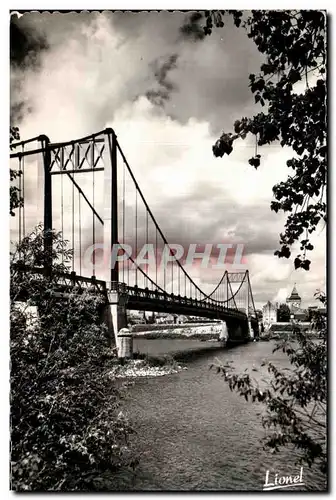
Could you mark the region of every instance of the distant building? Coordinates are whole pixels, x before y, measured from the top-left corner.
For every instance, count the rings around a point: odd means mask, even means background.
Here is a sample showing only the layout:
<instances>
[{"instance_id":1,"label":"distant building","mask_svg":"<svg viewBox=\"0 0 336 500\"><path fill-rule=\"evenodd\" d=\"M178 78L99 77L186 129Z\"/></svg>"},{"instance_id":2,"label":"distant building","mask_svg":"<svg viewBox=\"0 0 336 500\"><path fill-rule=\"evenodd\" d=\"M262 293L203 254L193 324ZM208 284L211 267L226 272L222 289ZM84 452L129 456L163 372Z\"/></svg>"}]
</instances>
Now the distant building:
<instances>
[{"instance_id":1,"label":"distant building","mask_svg":"<svg viewBox=\"0 0 336 500\"><path fill-rule=\"evenodd\" d=\"M305 309L301 308L301 298L296 288L296 284L294 284L294 286L290 296L286 299L286 302L290 309L291 316L291 320L297 321L299 322L303 322L307 321L309 317L309 312Z\"/></svg>"},{"instance_id":2,"label":"distant building","mask_svg":"<svg viewBox=\"0 0 336 500\"><path fill-rule=\"evenodd\" d=\"M291 295L288 298L287 296L286 302L292 312L292 310L293 308L298 309L300 309L301 305L301 298L298 293L295 284L294 285Z\"/></svg>"},{"instance_id":3,"label":"distant building","mask_svg":"<svg viewBox=\"0 0 336 500\"><path fill-rule=\"evenodd\" d=\"M263 323L265 329L268 329L272 324L277 322L277 304L272 304L269 300L262 309L262 313Z\"/></svg>"},{"instance_id":4,"label":"distant building","mask_svg":"<svg viewBox=\"0 0 336 500\"><path fill-rule=\"evenodd\" d=\"M178 320L178 316L174 314L166 313L158 313L155 318L155 322L161 324L174 324L178 323L177 318Z\"/></svg>"},{"instance_id":5,"label":"distant building","mask_svg":"<svg viewBox=\"0 0 336 500\"><path fill-rule=\"evenodd\" d=\"M304 309L293 306L291 310L291 319L295 321L302 322L303 322L307 321L309 317L308 312L306 309Z\"/></svg>"},{"instance_id":6,"label":"distant building","mask_svg":"<svg viewBox=\"0 0 336 500\"><path fill-rule=\"evenodd\" d=\"M139 311L128 311L128 319L131 325L132 324L141 324L145 323L143 315L143 312Z\"/></svg>"},{"instance_id":7,"label":"distant building","mask_svg":"<svg viewBox=\"0 0 336 500\"><path fill-rule=\"evenodd\" d=\"M327 314L326 307L322 306L323 307L317 306L310 306L309 305L308 310L309 319L311 319L314 314L314 313L318 313L324 316Z\"/></svg>"}]
</instances>

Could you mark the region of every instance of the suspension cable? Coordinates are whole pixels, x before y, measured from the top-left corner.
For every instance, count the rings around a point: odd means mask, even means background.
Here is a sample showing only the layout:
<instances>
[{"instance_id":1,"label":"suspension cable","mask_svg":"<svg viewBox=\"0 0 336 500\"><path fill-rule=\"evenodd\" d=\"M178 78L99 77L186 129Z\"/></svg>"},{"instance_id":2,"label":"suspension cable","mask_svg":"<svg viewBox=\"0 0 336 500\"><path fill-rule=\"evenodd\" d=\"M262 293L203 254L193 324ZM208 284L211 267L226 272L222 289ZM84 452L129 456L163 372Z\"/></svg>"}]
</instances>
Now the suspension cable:
<instances>
[{"instance_id":1,"label":"suspension cable","mask_svg":"<svg viewBox=\"0 0 336 500\"><path fill-rule=\"evenodd\" d=\"M156 220L146 201L137 181L136 180L129 164L122 150L118 141L116 141L117 147L121 155L129 173L132 180L148 212L164 243L169 246L168 242L165 237ZM199 289L201 294L204 296L204 292L200 289L185 270L178 260L175 260L180 268L188 275L188 279L192 282L195 287Z\"/></svg>"}]
</instances>

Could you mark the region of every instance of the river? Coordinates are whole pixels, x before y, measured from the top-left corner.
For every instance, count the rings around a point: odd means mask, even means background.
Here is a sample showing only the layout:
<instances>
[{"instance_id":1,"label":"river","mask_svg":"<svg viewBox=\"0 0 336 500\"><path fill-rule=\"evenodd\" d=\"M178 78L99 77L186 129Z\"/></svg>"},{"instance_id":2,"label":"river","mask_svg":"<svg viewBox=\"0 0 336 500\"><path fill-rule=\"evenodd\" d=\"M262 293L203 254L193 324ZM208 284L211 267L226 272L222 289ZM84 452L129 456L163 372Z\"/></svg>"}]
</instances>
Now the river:
<instances>
[{"instance_id":1,"label":"river","mask_svg":"<svg viewBox=\"0 0 336 500\"><path fill-rule=\"evenodd\" d=\"M266 374L265 368L260 368L262 361L271 359L279 366L284 366L287 361L283 352L272 354L274 342L257 342L239 346L228 350L224 349L203 354L187 363L188 369L179 373L155 378L137 379L129 389L124 405L124 411L134 424L137 433L133 439L134 447L140 454L140 463L131 482L124 483L124 489L142 491L158 490L183 491L210 491L223 490L230 491L261 490L265 480L266 471L270 470L270 475L298 475L300 466L295 463L296 457L290 449L284 449L277 453L264 450L260 441L265 432L261 424L262 405L248 403L236 393L232 393L219 375L208 368L211 363L232 361L240 372L247 368L252 375L259 380ZM185 343L194 341L170 340L162 344L162 340L136 339L136 349L153 354L176 351L185 348ZM303 472L304 490L325 491L325 479L318 470L304 466Z\"/></svg>"}]
</instances>

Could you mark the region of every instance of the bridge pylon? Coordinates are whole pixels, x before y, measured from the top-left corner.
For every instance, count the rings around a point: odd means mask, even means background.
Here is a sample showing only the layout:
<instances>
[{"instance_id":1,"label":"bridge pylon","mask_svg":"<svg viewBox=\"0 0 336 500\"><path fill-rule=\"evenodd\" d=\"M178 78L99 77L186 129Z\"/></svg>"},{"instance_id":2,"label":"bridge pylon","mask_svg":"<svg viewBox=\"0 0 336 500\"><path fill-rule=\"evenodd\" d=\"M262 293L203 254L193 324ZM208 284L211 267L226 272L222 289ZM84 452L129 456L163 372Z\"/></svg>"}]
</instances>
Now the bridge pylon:
<instances>
[{"instance_id":1,"label":"bridge pylon","mask_svg":"<svg viewBox=\"0 0 336 500\"><path fill-rule=\"evenodd\" d=\"M248 315L248 325L249 335L251 339L254 339L254 331L251 324L251 319Z\"/></svg>"},{"instance_id":2,"label":"bridge pylon","mask_svg":"<svg viewBox=\"0 0 336 500\"><path fill-rule=\"evenodd\" d=\"M118 350L119 346L118 334L121 329L127 327L127 314L126 309L127 295L122 292L121 288L121 284L111 282L111 287L107 289L107 303L105 307L104 314L104 321L108 329L108 336L112 345L114 343Z\"/></svg>"}]
</instances>

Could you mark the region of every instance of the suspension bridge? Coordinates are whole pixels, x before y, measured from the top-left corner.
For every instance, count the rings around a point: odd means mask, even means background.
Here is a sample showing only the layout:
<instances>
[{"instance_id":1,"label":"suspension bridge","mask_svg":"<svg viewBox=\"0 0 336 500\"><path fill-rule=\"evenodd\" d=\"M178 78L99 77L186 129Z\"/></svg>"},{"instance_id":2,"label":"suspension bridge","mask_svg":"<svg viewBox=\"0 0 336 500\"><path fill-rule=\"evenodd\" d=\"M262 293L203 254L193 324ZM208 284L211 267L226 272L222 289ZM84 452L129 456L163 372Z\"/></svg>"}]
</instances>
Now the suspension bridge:
<instances>
[{"instance_id":1,"label":"suspension bridge","mask_svg":"<svg viewBox=\"0 0 336 500\"><path fill-rule=\"evenodd\" d=\"M32 273L48 272L52 265L52 230L58 231L62 239L68 241L72 251L68 272L59 274L59 282L65 291L74 287L85 289L93 287L106 297L106 321L115 336L127 323L126 310L137 310L181 314L221 320L226 323L230 341L242 342L258 336L258 323L248 270L233 273L225 270L218 283L211 291L202 289L202 283L193 275L182 256L177 255L175 245L169 243L148 204L113 129L109 128L98 133L76 140L53 143L44 135L11 144L10 162L11 168L20 172L16 182L24 201L17 209L12 236L20 243L39 221L43 220L44 233L45 261L42 269L29 269ZM139 249L145 249L146 258L139 259Z\"/></svg>"}]
</instances>

